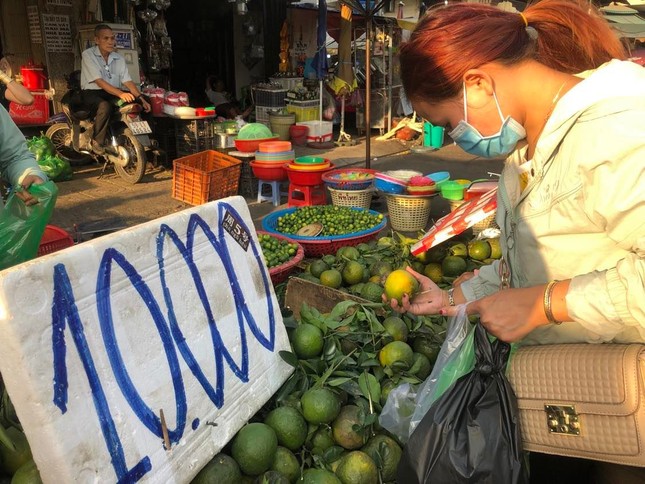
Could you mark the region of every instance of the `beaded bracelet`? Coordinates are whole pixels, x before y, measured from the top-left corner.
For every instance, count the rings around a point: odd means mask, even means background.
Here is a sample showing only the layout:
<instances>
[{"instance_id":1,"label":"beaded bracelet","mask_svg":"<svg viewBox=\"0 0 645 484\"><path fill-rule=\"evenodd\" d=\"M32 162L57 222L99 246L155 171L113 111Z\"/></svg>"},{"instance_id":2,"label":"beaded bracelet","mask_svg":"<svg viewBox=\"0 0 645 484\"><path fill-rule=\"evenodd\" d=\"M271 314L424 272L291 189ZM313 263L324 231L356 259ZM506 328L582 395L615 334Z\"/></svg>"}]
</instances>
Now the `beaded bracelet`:
<instances>
[{"instance_id":1,"label":"beaded bracelet","mask_svg":"<svg viewBox=\"0 0 645 484\"><path fill-rule=\"evenodd\" d=\"M562 321L558 321L553 315L551 301L552 303L552 296L555 285L560 281L554 280L548 283L545 288L543 299L543 306L545 314L549 323L558 325L562 324Z\"/></svg>"}]
</instances>

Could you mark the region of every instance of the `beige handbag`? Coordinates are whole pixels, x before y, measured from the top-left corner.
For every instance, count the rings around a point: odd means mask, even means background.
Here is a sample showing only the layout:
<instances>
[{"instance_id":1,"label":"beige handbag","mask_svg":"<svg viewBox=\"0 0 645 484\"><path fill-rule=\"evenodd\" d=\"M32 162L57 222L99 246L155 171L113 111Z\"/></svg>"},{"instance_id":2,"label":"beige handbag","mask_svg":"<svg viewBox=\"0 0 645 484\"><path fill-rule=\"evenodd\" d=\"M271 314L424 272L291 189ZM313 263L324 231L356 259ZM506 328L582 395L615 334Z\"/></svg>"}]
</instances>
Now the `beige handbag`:
<instances>
[{"instance_id":1,"label":"beige handbag","mask_svg":"<svg viewBox=\"0 0 645 484\"><path fill-rule=\"evenodd\" d=\"M520 425L525 450L557 455L583 458L627 465L645 467L645 393L644 384L645 344L560 344L521 347L511 357L508 377L516 394L520 414Z\"/></svg>"}]
</instances>

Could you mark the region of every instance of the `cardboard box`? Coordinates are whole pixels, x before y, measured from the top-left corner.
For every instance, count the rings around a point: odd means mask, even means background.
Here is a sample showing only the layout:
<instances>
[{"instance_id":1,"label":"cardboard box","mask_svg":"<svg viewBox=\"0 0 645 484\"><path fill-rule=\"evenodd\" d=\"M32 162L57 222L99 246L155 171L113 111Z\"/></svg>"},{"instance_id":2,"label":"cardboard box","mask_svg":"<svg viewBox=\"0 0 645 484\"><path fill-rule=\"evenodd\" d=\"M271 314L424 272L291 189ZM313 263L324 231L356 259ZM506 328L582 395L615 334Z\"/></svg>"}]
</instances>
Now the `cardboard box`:
<instances>
[{"instance_id":1,"label":"cardboard box","mask_svg":"<svg viewBox=\"0 0 645 484\"><path fill-rule=\"evenodd\" d=\"M304 303L315 308L322 313L330 312L337 304L343 301L350 300L365 304L373 304L369 300L303 279L296 277L292 277L288 282L285 295L285 307L291 309L295 318L300 321L300 309ZM378 309L377 314L384 314L384 311Z\"/></svg>"}]
</instances>

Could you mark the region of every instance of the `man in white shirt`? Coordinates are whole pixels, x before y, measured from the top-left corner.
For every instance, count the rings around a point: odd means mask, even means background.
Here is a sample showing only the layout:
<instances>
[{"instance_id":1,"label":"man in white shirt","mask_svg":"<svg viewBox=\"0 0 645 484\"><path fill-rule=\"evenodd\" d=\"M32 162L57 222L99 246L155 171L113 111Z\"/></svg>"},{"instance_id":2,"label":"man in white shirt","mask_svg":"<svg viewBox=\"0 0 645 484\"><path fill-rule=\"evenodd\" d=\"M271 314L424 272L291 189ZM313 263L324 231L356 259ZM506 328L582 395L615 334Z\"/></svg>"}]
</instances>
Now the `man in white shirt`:
<instances>
[{"instance_id":1,"label":"man in white shirt","mask_svg":"<svg viewBox=\"0 0 645 484\"><path fill-rule=\"evenodd\" d=\"M95 27L95 46L87 49L82 53L81 84L83 91L83 101L95 116L93 138L93 150L98 154L103 154L110 114L113 108L113 102L118 98L125 102L133 102L136 98L140 101L146 112L150 111L150 106L130 77L125 60L121 55L116 52L116 42L114 33L108 25L100 24Z\"/></svg>"}]
</instances>

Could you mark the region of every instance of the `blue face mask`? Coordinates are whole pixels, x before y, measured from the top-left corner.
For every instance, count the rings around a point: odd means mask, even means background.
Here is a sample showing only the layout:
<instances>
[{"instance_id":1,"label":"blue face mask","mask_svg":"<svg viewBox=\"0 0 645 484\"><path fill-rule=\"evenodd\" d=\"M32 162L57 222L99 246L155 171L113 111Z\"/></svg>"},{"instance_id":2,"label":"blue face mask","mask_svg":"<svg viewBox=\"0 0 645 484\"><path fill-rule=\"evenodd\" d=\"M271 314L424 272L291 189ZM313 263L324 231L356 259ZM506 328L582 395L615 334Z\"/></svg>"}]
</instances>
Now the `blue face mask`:
<instances>
[{"instance_id":1,"label":"blue face mask","mask_svg":"<svg viewBox=\"0 0 645 484\"><path fill-rule=\"evenodd\" d=\"M456 127L448 134L455 142L459 146L465 151L474 155L489 158L508 155L515 147L520 140L526 138L526 132L522 125L509 116L505 120L502 114L500 106L494 91L493 94L502 124L499 132L490 136L482 136L479 131L467 122L467 108L466 89L464 84L464 120L460 121Z\"/></svg>"}]
</instances>

